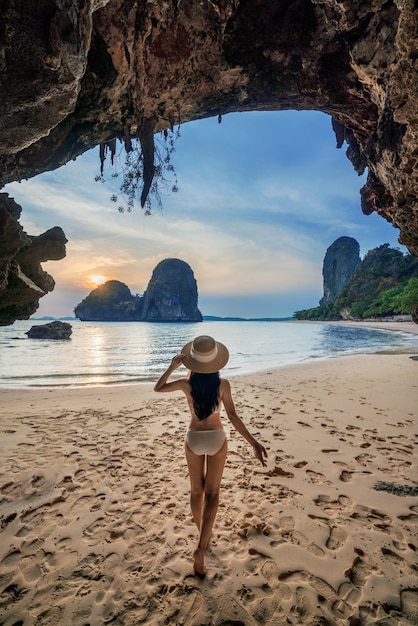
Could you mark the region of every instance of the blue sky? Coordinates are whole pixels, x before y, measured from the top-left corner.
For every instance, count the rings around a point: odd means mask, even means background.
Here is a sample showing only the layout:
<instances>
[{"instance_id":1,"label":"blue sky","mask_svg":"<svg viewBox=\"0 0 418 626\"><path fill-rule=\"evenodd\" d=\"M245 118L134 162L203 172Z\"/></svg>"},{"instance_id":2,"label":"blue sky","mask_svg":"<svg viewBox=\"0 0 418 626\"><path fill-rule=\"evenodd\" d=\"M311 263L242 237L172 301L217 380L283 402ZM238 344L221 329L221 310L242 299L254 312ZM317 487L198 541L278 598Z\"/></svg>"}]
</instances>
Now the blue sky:
<instances>
[{"instance_id":1,"label":"blue sky","mask_svg":"<svg viewBox=\"0 0 418 626\"><path fill-rule=\"evenodd\" d=\"M27 181L7 185L5 189L23 208L21 222L28 234L37 235L53 226L61 225L68 239L66 259L42 264L56 281L55 291L42 298L36 315L73 316L73 309L95 286L91 277L99 275L126 283L134 294L144 292L156 264L164 258L177 257L190 264L197 279L200 309L204 315L255 317L287 317L298 309L316 306L322 295L322 263L327 248L340 236L351 236L359 241L361 256L371 249L386 242L407 252L397 241L399 232L376 214L365 216L361 213L359 192L366 175L359 177L345 155L346 146L337 151L330 117L318 112L283 111L228 114L219 125L216 117L182 125L172 159L177 174L179 191L163 197L163 210L146 217L138 205L133 212L121 214L109 197L119 189L120 179L110 179L105 185L94 180L100 169L98 147L53 172L48 172Z\"/></svg>"}]
</instances>

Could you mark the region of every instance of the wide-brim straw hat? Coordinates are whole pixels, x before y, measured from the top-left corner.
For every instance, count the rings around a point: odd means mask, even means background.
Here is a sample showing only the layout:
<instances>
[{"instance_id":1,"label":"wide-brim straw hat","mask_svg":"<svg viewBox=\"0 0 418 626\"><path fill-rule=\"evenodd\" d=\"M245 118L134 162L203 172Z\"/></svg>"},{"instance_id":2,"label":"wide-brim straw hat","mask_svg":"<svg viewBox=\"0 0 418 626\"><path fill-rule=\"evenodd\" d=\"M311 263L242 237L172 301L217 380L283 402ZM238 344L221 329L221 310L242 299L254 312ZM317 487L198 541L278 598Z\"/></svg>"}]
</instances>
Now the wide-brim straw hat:
<instances>
[{"instance_id":1,"label":"wide-brim straw hat","mask_svg":"<svg viewBox=\"0 0 418 626\"><path fill-rule=\"evenodd\" d=\"M186 355L183 361L183 365L193 372L200 373L213 373L218 371L224 367L228 361L229 357L229 352L225 345L216 341L210 336L203 335L196 338L192 341L186 344L182 349L181 354Z\"/></svg>"}]
</instances>

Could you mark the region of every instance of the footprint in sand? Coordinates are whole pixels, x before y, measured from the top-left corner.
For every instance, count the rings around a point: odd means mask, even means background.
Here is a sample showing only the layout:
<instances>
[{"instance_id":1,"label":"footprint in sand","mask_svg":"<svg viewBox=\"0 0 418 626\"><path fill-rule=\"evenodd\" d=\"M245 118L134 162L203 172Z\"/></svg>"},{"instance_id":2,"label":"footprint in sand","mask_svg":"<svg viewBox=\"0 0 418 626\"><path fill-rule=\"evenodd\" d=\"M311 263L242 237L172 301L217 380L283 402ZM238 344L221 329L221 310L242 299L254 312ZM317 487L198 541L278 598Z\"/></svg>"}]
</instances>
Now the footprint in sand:
<instances>
[{"instance_id":1,"label":"footprint in sand","mask_svg":"<svg viewBox=\"0 0 418 626\"><path fill-rule=\"evenodd\" d=\"M21 546L21 551L23 555L32 555L39 551L42 547L44 543L44 539L37 538L39 539L30 540L32 541L23 542Z\"/></svg>"},{"instance_id":2,"label":"footprint in sand","mask_svg":"<svg viewBox=\"0 0 418 626\"><path fill-rule=\"evenodd\" d=\"M83 539L88 545L93 546L98 544L104 541L109 541L110 537L110 529L109 529L105 519L102 517L100 517L83 529Z\"/></svg>"},{"instance_id":3,"label":"footprint in sand","mask_svg":"<svg viewBox=\"0 0 418 626\"><path fill-rule=\"evenodd\" d=\"M345 572L345 576L349 579L354 586L359 587L364 587L369 577L372 573L379 576L384 576L383 572L375 565L370 562L364 554L364 552L360 549L356 549L358 556L354 560L350 569Z\"/></svg>"},{"instance_id":4,"label":"footprint in sand","mask_svg":"<svg viewBox=\"0 0 418 626\"><path fill-rule=\"evenodd\" d=\"M399 572L404 573L408 573L417 576L418 572L418 566L411 563L393 551L387 548L382 547L381 551L386 560L387 560L393 564Z\"/></svg>"},{"instance_id":5,"label":"footprint in sand","mask_svg":"<svg viewBox=\"0 0 418 626\"><path fill-rule=\"evenodd\" d=\"M416 550L415 546L411 548L411 546L407 543L404 535L401 530L393 525L385 524L376 524L375 526L378 530L383 532L387 534L391 538L393 545L397 550L406 551L409 549Z\"/></svg>"},{"instance_id":6,"label":"footprint in sand","mask_svg":"<svg viewBox=\"0 0 418 626\"><path fill-rule=\"evenodd\" d=\"M341 513L345 514L348 510L352 510L353 506L353 501L349 497L344 495L340 495L337 499L334 499L330 496L324 495L320 495L312 501L324 511L332 517L337 517Z\"/></svg>"},{"instance_id":7,"label":"footprint in sand","mask_svg":"<svg viewBox=\"0 0 418 626\"><path fill-rule=\"evenodd\" d=\"M281 604L274 598L263 598L258 604L256 608L253 611L253 615L258 624L279 624L284 623L285 619L284 612L282 609ZM278 597L283 600L283 595L279 591Z\"/></svg>"},{"instance_id":8,"label":"footprint in sand","mask_svg":"<svg viewBox=\"0 0 418 626\"><path fill-rule=\"evenodd\" d=\"M302 468L308 464L309 463L305 461L301 461L296 463L292 466L294 467L297 468Z\"/></svg>"},{"instance_id":9,"label":"footprint in sand","mask_svg":"<svg viewBox=\"0 0 418 626\"><path fill-rule=\"evenodd\" d=\"M23 557L19 564L19 569L22 573L24 578L27 582L33 582L39 579L43 575L43 570L41 566L34 557L30 556L31 557Z\"/></svg>"},{"instance_id":10,"label":"footprint in sand","mask_svg":"<svg viewBox=\"0 0 418 626\"><path fill-rule=\"evenodd\" d=\"M418 589L406 589L401 592L400 596L401 604L401 609L402 615L406 615L412 625L414 623L418 614Z\"/></svg>"},{"instance_id":11,"label":"footprint in sand","mask_svg":"<svg viewBox=\"0 0 418 626\"><path fill-rule=\"evenodd\" d=\"M332 482L326 479L326 478L323 474L310 470L306 470L306 473L309 477L313 483L320 483L332 486Z\"/></svg>"},{"instance_id":12,"label":"footprint in sand","mask_svg":"<svg viewBox=\"0 0 418 626\"><path fill-rule=\"evenodd\" d=\"M333 623L337 624L341 623L341 620L349 616L351 612L346 603L342 601L332 586L328 584L325 580L303 570L297 570L281 574L279 578L281 582L292 584L292 588L296 584L295 598L296 601L291 610L293 614L297 616L299 620L297 623L306 624L315 624L316 608L319 602L326 605L327 610L333 617Z\"/></svg>"},{"instance_id":13,"label":"footprint in sand","mask_svg":"<svg viewBox=\"0 0 418 626\"><path fill-rule=\"evenodd\" d=\"M365 453L362 454L357 456L356 455L355 459L359 464L365 467L369 465L376 457L372 455Z\"/></svg>"},{"instance_id":14,"label":"footprint in sand","mask_svg":"<svg viewBox=\"0 0 418 626\"><path fill-rule=\"evenodd\" d=\"M344 545L346 541L348 536L344 529L333 525L330 529L330 534L326 543L326 547L330 550L334 551L340 549Z\"/></svg>"},{"instance_id":15,"label":"footprint in sand","mask_svg":"<svg viewBox=\"0 0 418 626\"><path fill-rule=\"evenodd\" d=\"M355 475L364 476L373 474L371 473L373 472L363 471L364 472L358 471L353 471L343 470L339 476L339 480L343 482L348 482L352 480L354 474Z\"/></svg>"},{"instance_id":16,"label":"footprint in sand","mask_svg":"<svg viewBox=\"0 0 418 626\"><path fill-rule=\"evenodd\" d=\"M329 527L329 536L325 544L328 549L334 551L339 549L345 545L348 535L345 530L333 524L332 520L326 517L322 517L309 514L308 516L309 518L325 524Z\"/></svg>"},{"instance_id":17,"label":"footprint in sand","mask_svg":"<svg viewBox=\"0 0 418 626\"><path fill-rule=\"evenodd\" d=\"M294 474L285 470L284 470L280 467L276 466L273 470L270 470L264 474L265 476L270 477L275 477L277 476L289 478L293 478Z\"/></svg>"},{"instance_id":18,"label":"footprint in sand","mask_svg":"<svg viewBox=\"0 0 418 626\"><path fill-rule=\"evenodd\" d=\"M369 527L371 525L376 526L376 522L381 523L391 524L392 522L391 518L384 513L372 508L361 505L356 505L348 520L352 520L357 523L358 522Z\"/></svg>"},{"instance_id":19,"label":"footprint in sand","mask_svg":"<svg viewBox=\"0 0 418 626\"><path fill-rule=\"evenodd\" d=\"M325 557L325 552L318 546L312 542L302 533L294 528L295 524L294 518L290 516L279 518L279 525L281 532L282 539L288 543L301 546L314 555L322 558Z\"/></svg>"}]
</instances>

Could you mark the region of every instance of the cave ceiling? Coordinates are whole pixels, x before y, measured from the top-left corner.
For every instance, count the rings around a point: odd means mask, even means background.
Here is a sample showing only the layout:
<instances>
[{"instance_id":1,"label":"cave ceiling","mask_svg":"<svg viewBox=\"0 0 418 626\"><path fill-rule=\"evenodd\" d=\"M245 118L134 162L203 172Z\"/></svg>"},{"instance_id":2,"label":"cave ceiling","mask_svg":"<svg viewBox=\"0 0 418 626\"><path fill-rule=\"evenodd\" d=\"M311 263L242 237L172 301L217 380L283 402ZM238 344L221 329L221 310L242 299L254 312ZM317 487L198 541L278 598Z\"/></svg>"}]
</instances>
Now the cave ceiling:
<instances>
[{"instance_id":1,"label":"cave ceiling","mask_svg":"<svg viewBox=\"0 0 418 626\"><path fill-rule=\"evenodd\" d=\"M139 137L149 150L154 133L191 120L241 111L317 110L331 115L337 147L342 147L359 175L367 170L367 182L360 191L359 209L367 214L376 212L399 230L399 241L418 257L418 79L418 4L416 0L241 0L69 0L2 0L0 31L0 186L58 168L96 145ZM54 286L50 276L39 286L39 248L31 271L28 250L24 272L19 257L33 239L18 226L19 208L5 193L0 196L0 296L7 307L6 319L26 317L36 309L36 300ZM56 230L46 238L55 237L62 256L66 237ZM17 295L19 284L31 293Z\"/></svg>"}]
</instances>

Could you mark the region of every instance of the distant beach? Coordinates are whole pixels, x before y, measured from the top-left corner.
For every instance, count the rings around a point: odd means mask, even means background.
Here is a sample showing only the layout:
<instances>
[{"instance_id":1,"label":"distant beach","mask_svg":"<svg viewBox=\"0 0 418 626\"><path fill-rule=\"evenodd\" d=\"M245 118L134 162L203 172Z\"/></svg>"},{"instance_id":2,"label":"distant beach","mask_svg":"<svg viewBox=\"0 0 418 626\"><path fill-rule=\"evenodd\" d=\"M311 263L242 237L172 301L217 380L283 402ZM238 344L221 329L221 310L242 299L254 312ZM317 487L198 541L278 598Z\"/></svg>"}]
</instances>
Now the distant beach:
<instances>
[{"instance_id":1,"label":"distant beach","mask_svg":"<svg viewBox=\"0 0 418 626\"><path fill-rule=\"evenodd\" d=\"M254 459L247 443L225 423L229 438L229 453L221 491L220 507L207 560L208 574L204 582L193 577L192 554L197 535L189 511L189 488L183 441L188 421L187 407L181 396L155 394L150 383L114 386L2 390L0 461L0 623L5 625L88 624L152 625L180 624L185 626L235 624L246 626L293 624L397 624L403 626L417 624L417 547L418 513L417 446L418 364L416 354L371 354L310 361L256 374L234 376L232 385L238 413L269 451L268 467L264 470Z\"/></svg>"},{"instance_id":2,"label":"distant beach","mask_svg":"<svg viewBox=\"0 0 418 626\"><path fill-rule=\"evenodd\" d=\"M329 323L340 325L347 325L359 327L366 327L378 329L387 330L398 332L405 332L413 334L418 334L418 325L411 321L369 321L345 321L331 322Z\"/></svg>"}]
</instances>

